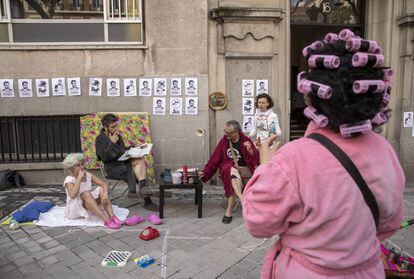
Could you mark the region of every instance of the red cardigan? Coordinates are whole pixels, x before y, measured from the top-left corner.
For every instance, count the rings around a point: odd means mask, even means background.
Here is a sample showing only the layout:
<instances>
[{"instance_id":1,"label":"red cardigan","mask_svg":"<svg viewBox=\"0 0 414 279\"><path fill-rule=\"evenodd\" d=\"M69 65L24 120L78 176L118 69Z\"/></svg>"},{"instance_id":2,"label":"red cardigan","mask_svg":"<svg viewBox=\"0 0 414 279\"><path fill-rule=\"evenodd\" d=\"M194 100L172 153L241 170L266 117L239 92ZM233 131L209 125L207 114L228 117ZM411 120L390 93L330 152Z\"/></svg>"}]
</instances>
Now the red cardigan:
<instances>
[{"instance_id":1,"label":"red cardigan","mask_svg":"<svg viewBox=\"0 0 414 279\"><path fill-rule=\"evenodd\" d=\"M226 136L223 136L214 151L206 165L203 171L204 175L202 179L203 182L207 182L216 172L220 168L224 165L230 164L234 165L233 160L227 156L228 140ZM245 135L240 131L239 134L241 141L240 146L240 150L246 165L250 170L253 173L257 165L259 165L259 153L251 139ZM244 144L246 141L250 142L253 150L253 155L250 154Z\"/></svg>"}]
</instances>

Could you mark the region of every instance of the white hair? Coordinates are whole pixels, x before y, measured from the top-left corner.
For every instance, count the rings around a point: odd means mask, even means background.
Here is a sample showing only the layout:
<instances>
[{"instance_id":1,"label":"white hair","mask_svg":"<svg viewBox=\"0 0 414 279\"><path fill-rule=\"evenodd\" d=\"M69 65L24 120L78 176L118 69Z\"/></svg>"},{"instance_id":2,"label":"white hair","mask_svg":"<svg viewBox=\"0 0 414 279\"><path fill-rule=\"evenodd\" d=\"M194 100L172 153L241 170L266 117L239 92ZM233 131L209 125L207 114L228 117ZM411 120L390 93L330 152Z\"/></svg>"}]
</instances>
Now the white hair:
<instances>
[{"instance_id":1,"label":"white hair","mask_svg":"<svg viewBox=\"0 0 414 279\"><path fill-rule=\"evenodd\" d=\"M83 161L85 157L84 156L82 153L69 153L63 161L62 163L65 170L71 169L72 167L76 165L76 163Z\"/></svg>"}]
</instances>

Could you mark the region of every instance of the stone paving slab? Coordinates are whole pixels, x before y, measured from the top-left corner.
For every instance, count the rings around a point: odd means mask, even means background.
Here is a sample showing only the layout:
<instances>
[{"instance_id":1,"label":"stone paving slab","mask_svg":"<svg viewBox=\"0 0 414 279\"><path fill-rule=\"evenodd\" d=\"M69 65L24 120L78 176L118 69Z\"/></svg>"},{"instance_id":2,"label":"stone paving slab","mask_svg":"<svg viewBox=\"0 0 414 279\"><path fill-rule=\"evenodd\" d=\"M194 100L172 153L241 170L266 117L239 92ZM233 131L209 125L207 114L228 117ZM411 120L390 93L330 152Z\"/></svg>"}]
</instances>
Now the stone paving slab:
<instances>
[{"instance_id":1,"label":"stone paving slab","mask_svg":"<svg viewBox=\"0 0 414 279\"><path fill-rule=\"evenodd\" d=\"M63 227L55 228L31 226L23 226L14 232L6 226L0 227L0 278L204 278L208 279L213 278L229 279L234 278L259 278L262 260L266 251L277 239L276 237L264 240L251 237L243 224L240 209L236 210L232 223L226 226L220 222L224 211L219 200L206 199L203 205L203 219L196 218L197 209L192 199L178 200L172 197L166 201L164 224L157 226L160 232L160 237L148 242L140 240L138 236L143 229L151 224L147 221L132 227L125 226L118 230L112 230L101 227ZM113 249L128 250L136 257L147 254L156 259L157 263L144 269L138 267L131 261L123 268L103 268L100 263L106 254ZM388 241L402 248L408 254L414 254L413 226L400 231ZM52 189L42 191L51 195L38 195L38 191L27 191L33 195L25 195L26 202L32 199L41 200L52 200L61 205L64 205L64 196L54 196ZM406 218L414 216L414 196L410 192L406 195L405 214ZM144 216L150 213L139 204L129 208L132 214ZM118 206L128 206L136 202L130 201L123 203L123 199L118 199ZM16 209L25 203L19 201L12 210Z\"/></svg>"}]
</instances>

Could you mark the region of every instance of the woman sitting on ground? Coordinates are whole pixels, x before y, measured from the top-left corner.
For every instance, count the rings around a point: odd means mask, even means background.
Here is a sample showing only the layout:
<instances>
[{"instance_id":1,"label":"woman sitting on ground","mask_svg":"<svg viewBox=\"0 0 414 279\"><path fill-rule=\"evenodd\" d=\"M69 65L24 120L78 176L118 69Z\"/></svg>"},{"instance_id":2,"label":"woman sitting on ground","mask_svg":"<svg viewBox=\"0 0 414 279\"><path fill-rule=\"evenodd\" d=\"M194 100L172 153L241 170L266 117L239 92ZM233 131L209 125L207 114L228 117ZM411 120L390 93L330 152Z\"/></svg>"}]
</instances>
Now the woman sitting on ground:
<instances>
[{"instance_id":1,"label":"woman sitting on ground","mask_svg":"<svg viewBox=\"0 0 414 279\"><path fill-rule=\"evenodd\" d=\"M120 228L122 223L113 213L112 206L108 196L108 192L109 186L102 180L98 178L84 169L84 156L80 153L69 153L63 162L64 169L69 173L64 182L64 186L66 189L67 198L65 210L65 217L71 219L84 218L89 219L91 213L101 219L106 227L114 229ZM92 190L92 182L100 186ZM107 216L102 212L100 207L104 208L108 216Z\"/></svg>"}]
</instances>

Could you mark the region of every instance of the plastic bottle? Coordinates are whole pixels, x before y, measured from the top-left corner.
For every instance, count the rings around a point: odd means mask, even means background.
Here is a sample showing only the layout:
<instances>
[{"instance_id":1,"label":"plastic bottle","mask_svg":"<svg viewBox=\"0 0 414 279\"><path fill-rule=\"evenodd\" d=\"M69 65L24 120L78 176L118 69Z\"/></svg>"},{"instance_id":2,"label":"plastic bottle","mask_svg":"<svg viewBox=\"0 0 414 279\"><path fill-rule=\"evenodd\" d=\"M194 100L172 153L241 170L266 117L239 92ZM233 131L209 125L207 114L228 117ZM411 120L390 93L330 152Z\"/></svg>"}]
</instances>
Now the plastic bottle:
<instances>
[{"instance_id":1,"label":"plastic bottle","mask_svg":"<svg viewBox=\"0 0 414 279\"><path fill-rule=\"evenodd\" d=\"M12 219L10 224L10 228L11 230L15 230L19 228L19 223L14 219Z\"/></svg>"},{"instance_id":2,"label":"plastic bottle","mask_svg":"<svg viewBox=\"0 0 414 279\"><path fill-rule=\"evenodd\" d=\"M183 184L187 184L188 180L188 169L187 165L183 165L183 176L182 180Z\"/></svg>"}]
</instances>

